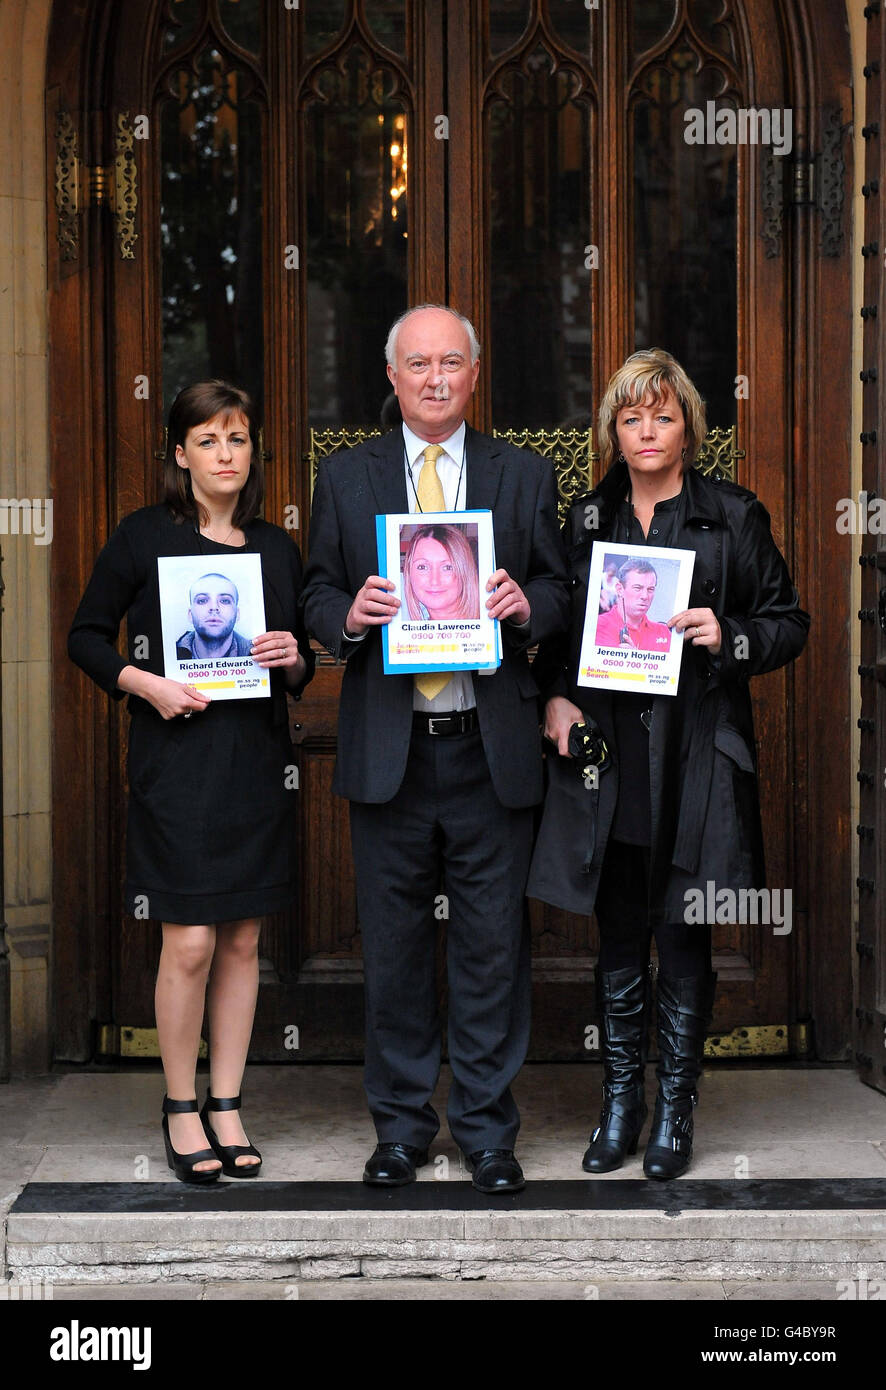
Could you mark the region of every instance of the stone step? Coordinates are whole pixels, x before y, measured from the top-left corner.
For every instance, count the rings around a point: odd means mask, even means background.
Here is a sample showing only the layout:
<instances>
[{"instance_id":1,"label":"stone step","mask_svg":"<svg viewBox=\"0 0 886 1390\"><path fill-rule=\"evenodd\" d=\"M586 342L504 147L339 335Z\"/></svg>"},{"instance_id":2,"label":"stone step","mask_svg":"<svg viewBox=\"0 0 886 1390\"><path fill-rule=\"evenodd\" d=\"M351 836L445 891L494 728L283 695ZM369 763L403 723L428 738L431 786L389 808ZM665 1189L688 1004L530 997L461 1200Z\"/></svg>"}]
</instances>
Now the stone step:
<instances>
[{"instance_id":1,"label":"stone step","mask_svg":"<svg viewBox=\"0 0 886 1390\"><path fill-rule=\"evenodd\" d=\"M192 1279L308 1281L346 1277L587 1281L589 1298L601 1280L832 1280L837 1298L841 1281L886 1280L886 1179L681 1180L670 1184L591 1179L530 1182L523 1194L485 1199L465 1181L421 1183L387 1192L352 1182L229 1182L195 1190L174 1182L29 1182L19 1194L5 1221L7 1278L20 1283L132 1283Z\"/></svg>"}]
</instances>

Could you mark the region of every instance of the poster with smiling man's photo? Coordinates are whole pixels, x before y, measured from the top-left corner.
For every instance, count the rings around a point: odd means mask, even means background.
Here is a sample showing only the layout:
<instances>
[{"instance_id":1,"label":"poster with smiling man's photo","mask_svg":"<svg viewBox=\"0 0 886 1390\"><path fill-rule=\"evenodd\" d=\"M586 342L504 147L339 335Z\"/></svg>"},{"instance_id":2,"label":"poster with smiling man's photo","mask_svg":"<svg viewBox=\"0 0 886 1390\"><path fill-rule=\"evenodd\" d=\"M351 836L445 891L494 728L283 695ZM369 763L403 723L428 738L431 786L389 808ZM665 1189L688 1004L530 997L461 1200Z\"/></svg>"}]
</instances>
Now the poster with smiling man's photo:
<instances>
[{"instance_id":1,"label":"poster with smiling man's photo","mask_svg":"<svg viewBox=\"0 0 886 1390\"><path fill-rule=\"evenodd\" d=\"M165 675L170 679L181 681L209 695L214 700L270 697L270 674L253 661L250 654L254 637L266 631L260 555L158 557L158 568Z\"/></svg>"}]
</instances>

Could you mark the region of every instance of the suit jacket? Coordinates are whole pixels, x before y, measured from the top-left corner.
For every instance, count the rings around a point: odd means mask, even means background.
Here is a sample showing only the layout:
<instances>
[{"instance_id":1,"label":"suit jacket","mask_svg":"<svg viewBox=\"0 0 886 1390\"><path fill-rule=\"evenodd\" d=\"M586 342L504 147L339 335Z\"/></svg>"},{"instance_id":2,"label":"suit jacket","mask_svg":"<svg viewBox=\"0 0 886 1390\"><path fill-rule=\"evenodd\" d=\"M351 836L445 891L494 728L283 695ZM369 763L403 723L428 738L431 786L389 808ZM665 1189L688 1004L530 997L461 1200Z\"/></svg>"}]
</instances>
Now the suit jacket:
<instances>
[{"instance_id":1,"label":"suit jacket","mask_svg":"<svg viewBox=\"0 0 886 1390\"><path fill-rule=\"evenodd\" d=\"M359 643L343 639L343 626L354 597L369 575L378 573L375 515L409 512L404 469L402 432L399 428L322 462L316 479L310 533L310 556L302 599L307 626L334 656L347 660L341 696L334 792L354 801L384 803L397 793L405 772L412 729L414 678L383 673L381 627L373 627ZM493 675L473 677L479 726L494 788L503 805L514 808L535 805L542 797L541 747L536 700L538 691L526 653L537 642L568 628L569 600L565 552L558 530L555 474L549 461L467 427L466 431L467 508L492 510L496 560L523 589L532 610L527 630L502 622L502 665Z\"/></svg>"}]
</instances>

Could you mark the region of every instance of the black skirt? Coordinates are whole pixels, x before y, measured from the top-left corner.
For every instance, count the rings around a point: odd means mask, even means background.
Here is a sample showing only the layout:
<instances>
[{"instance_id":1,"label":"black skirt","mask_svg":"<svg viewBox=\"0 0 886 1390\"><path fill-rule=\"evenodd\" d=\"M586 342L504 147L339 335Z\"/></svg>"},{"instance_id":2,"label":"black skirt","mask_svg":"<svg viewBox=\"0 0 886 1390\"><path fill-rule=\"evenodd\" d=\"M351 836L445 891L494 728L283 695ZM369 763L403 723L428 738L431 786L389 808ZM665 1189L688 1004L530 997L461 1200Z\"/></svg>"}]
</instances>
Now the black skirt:
<instances>
[{"instance_id":1,"label":"black skirt","mask_svg":"<svg viewBox=\"0 0 886 1390\"><path fill-rule=\"evenodd\" d=\"M204 712L166 721L152 713L132 714L129 737L126 908L134 917L183 924L214 923L264 915L285 909L294 897L297 777L287 725L273 722L270 699L212 702Z\"/></svg>"}]
</instances>

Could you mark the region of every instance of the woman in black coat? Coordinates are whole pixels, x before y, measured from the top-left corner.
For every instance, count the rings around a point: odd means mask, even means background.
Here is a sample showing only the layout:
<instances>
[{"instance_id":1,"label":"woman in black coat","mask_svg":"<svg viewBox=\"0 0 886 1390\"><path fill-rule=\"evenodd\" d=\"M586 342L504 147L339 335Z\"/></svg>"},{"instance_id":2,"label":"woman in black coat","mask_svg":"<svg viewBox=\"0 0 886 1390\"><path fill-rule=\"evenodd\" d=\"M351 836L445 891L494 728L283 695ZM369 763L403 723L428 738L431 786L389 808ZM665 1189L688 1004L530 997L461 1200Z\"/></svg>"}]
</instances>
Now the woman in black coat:
<instances>
[{"instance_id":1,"label":"woman in black coat","mask_svg":"<svg viewBox=\"0 0 886 1390\"><path fill-rule=\"evenodd\" d=\"M571 633L541 648L534 670L546 698L545 733L560 755L548 757L549 784L527 892L568 911L597 915L600 937L596 984L604 1066L603 1110L582 1164L588 1172L610 1172L634 1152L647 1114L643 1079L651 992L648 954L654 933L659 957L657 1008L659 1090L644 1162L646 1176L667 1179L681 1174L690 1162L696 1089L717 978L711 969L711 921L698 922L696 904L709 902L708 889L757 889L765 884L749 679L796 659L805 644L809 623L770 531L768 512L750 491L706 479L691 466L706 432L703 402L681 366L666 352L654 349L633 354L610 380L598 414L604 476L596 491L572 505L565 527L573 584ZM594 542L628 543L641 558L645 545L691 550L696 553L688 609L671 616L668 626L685 634L679 685L675 696L623 693L576 685ZM595 724L607 744L608 766L576 765L568 745ZM626 626L623 641L640 648L643 628Z\"/></svg>"},{"instance_id":2,"label":"woman in black coat","mask_svg":"<svg viewBox=\"0 0 886 1390\"><path fill-rule=\"evenodd\" d=\"M296 693L312 678L314 661L298 609L303 572L298 548L286 532L257 518L263 495L262 463L254 447L255 419L248 395L222 381L207 381L181 391L170 410L163 504L142 508L124 518L101 552L73 623L67 648L72 659L114 699L129 695L126 910L136 917L161 920L163 937L155 998L158 1035L167 1088L163 1106L163 1131L169 1166L183 1182L213 1182L221 1171L239 1178L256 1177L262 1160L239 1123L240 1089L258 994L259 918L287 907L295 892L293 857L296 789L285 692ZM190 595L192 630L176 636L184 657L238 656L250 645L237 630L239 591L221 572L232 556L260 555L266 632L251 641L253 659L270 673L270 698L213 700L195 687L164 676L158 566L159 557L206 556L206 572ZM195 1072L205 1005L210 1025L210 1087L203 1113L197 1116ZM117 653L117 634L124 615L128 630L127 657Z\"/></svg>"}]
</instances>

